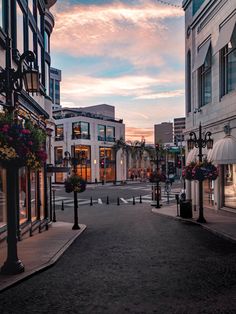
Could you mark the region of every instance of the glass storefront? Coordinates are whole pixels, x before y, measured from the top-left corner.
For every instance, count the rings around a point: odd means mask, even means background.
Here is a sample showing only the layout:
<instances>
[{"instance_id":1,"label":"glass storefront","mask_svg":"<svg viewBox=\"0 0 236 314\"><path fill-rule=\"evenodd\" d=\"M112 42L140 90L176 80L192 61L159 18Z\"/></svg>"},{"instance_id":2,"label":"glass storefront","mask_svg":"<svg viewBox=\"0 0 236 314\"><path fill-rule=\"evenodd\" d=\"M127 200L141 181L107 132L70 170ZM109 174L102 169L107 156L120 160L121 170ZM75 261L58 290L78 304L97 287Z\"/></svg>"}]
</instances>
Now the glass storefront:
<instances>
[{"instance_id":1,"label":"glass storefront","mask_svg":"<svg viewBox=\"0 0 236 314\"><path fill-rule=\"evenodd\" d=\"M28 218L28 211L27 192L27 174L26 169L27 168L23 167L19 169L19 211L20 223L21 223L25 222Z\"/></svg>"},{"instance_id":2,"label":"glass storefront","mask_svg":"<svg viewBox=\"0 0 236 314\"><path fill-rule=\"evenodd\" d=\"M104 180L105 182L110 181L115 181L116 179L116 164L115 153L114 149L105 147L101 147L99 148L100 164L99 162L100 168L100 181L102 181Z\"/></svg>"},{"instance_id":3,"label":"glass storefront","mask_svg":"<svg viewBox=\"0 0 236 314\"><path fill-rule=\"evenodd\" d=\"M224 206L236 209L236 164L228 164L230 165L226 165L222 166L223 170L224 184Z\"/></svg>"},{"instance_id":4,"label":"glass storefront","mask_svg":"<svg viewBox=\"0 0 236 314\"><path fill-rule=\"evenodd\" d=\"M204 205L209 207L213 207L214 205L214 193L215 181L211 180L207 180L203 181L204 200Z\"/></svg>"},{"instance_id":5,"label":"glass storefront","mask_svg":"<svg viewBox=\"0 0 236 314\"><path fill-rule=\"evenodd\" d=\"M30 173L31 192L30 190L31 202L31 219L34 220L35 220L37 216L36 203L36 199L37 195L36 190L37 192L36 185L36 173L32 171Z\"/></svg>"},{"instance_id":6,"label":"glass storefront","mask_svg":"<svg viewBox=\"0 0 236 314\"><path fill-rule=\"evenodd\" d=\"M45 199L44 192L44 171L42 168L39 172L39 201L40 215L40 219L44 219L45 213L45 202L44 197Z\"/></svg>"},{"instance_id":7,"label":"glass storefront","mask_svg":"<svg viewBox=\"0 0 236 314\"><path fill-rule=\"evenodd\" d=\"M0 167L0 227L6 225L6 221L7 219L6 214L7 216L6 207L6 171Z\"/></svg>"},{"instance_id":8,"label":"glass storefront","mask_svg":"<svg viewBox=\"0 0 236 314\"><path fill-rule=\"evenodd\" d=\"M88 182L91 182L91 148L90 146L82 145L76 145L75 148L75 157L78 161L77 170L77 174L82 177L82 178ZM74 147L72 147L72 157L74 153L73 150Z\"/></svg>"}]
</instances>

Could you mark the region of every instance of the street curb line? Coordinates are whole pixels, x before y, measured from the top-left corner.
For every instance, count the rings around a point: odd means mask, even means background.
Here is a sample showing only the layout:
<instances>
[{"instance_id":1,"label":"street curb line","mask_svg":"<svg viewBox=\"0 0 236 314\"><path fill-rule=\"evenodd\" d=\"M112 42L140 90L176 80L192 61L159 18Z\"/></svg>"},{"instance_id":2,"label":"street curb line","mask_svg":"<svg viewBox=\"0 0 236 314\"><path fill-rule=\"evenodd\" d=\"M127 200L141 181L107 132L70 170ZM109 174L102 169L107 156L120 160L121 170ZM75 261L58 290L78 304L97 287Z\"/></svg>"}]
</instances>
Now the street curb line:
<instances>
[{"instance_id":1,"label":"street curb line","mask_svg":"<svg viewBox=\"0 0 236 314\"><path fill-rule=\"evenodd\" d=\"M12 282L7 282L4 284L0 285L0 292L2 292L12 287L17 285L26 280L32 277L37 274L46 270L53 266L65 252L76 239L86 230L87 226L82 224L79 224L80 228L75 235L66 242L47 262L30 271L22 273L23 274L18 274L16 278L12 278Z\"/></svg>"},{"instance_id":2,"label":"street curb line","mask_svg":"<svg viewBox=\"0 0 236 314\"><path fill-rule=\"evenodd\" d=\"M236 238L233 237L223 232L219 232L218 230L211 228L204 224L202 224L194 220L186 219L187 218L182 218L178 216L173 216L162 213L159 212L154 209L152 209L152 212L155 214L157 214L170 218L183 222L185 222L191 224L197 225L208 231L212 233L220 238L224 239L230 242L235 244L236 242Z\"/></svg>"}]
</instances>

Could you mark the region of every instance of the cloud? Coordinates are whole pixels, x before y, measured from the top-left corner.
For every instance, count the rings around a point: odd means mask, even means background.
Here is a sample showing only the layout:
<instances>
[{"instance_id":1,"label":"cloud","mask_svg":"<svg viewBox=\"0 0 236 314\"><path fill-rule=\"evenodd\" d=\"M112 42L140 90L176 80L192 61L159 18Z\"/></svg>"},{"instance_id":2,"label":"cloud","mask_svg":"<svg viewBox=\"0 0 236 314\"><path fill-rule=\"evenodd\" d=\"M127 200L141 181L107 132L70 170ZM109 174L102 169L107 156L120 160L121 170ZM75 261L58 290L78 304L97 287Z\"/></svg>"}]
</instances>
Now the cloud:
<instances>
[{"instance_id":1,"label":"cloud","mask_svg":"<svg viewBox=\"0 0 236 314\"><path fill-rule=\"evenodd\" d=\"M152 128L144 128L130 127L126 127L126 140L139 140L139 141L144 138L147 141L145 142L153 143L154 129Z\"/></svg>"},{"instance_id":2,"label":"cloud","mask_svg":"<svg viewBox=\"0 0 236 314\"><path fill-rule=\"evenodd\" d=\"M153 99L170 98L183 96L185 91L183 90L172 90L174 91L161 92L153 94L149 94L143 95L136 97L136 99Z\"/></svg>"},{"instance_id":3,"label":"cloud","mask_svg":"<svg viewBox=\"0 0 236 314\"><path fill-rule=\"evenodd\" d=\"M110 58L125 59L137 67L156 66L160 66L166 63L164 55L175 47L175 54L174 58L182 58L181 52L179 43L184 40L179 34L173 31L167 22L171 19L177 19L183 16L183 11L178 8L172 8L160 5L151 1L143 1L137 3L137 5L129 5L119 2L103 5L66 5L60 6L56 5L54 12L56 24L52 37L52 49L55 51L65 51L74 56L109 56Z\"/></svg>"}]
</instances>

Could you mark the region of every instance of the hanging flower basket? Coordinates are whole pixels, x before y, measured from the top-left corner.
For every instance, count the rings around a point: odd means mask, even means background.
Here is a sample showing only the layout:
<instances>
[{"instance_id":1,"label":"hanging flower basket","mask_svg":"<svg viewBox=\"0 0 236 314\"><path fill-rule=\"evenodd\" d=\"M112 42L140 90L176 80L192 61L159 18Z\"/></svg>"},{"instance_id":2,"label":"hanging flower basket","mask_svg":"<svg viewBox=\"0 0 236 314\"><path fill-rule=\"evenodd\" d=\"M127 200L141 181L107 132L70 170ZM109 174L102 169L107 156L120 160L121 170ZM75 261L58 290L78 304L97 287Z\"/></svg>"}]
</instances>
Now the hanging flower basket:
<instances>
[{"instance_id":1,"label":"hanging flower basket","mask_svg":"<svg viewBox=\"0 0 236 314\"><path fill-rule=\"evenodd\" d=\"M82 193L83 192L86 190L86 181L81 178L80 176L76 175L72 175L66 179L64 183L65 187L65 192L69 193L74 192Z\"/></svg>"},{"instance_id":2,"label":"hanging flower basket","mask_svg":"<svg viewBox=\"0 0 236 314\"><path fill-rule=\"evenodd\" d=\"M192 180L203 181L207 179L212 180L216 180L218 176L218 169L210 162L206 159L202 162L193 162L184 168L183 173L183 177L188 180Z\"/></svg>"},{"instance_id":3,"label":"hanging flower basket","mask_svg":"<svg viewBox=\"0 0 236 314\"><path fill-rule=\"evenodd\" d=\"M0 164L4 167L8 167L12 166L17 167L27 166L32 169L36 170L40 169L47 159L47 155L44 148L44 144L46 139L46 132L39 127L33 124L30 120L18 121L14 121L12 117L8 116L5 114L0 114Z\"/></svg>"},{"instance_id":4,"label":"hanging flower basket","mask_svg":"<svg viewBox=\"0 0 236 314\"><path fill-rule=\"evenodd\" d=\"M166 181L166 177L165 174L159 173L158 174L155 170L155 172L151 173L149 179L150 182L155 183L158 181L160 182L164 182Z\"/></svg>"},{"instance_id":5,"label":"hanging flower basket","mask_svg":"<svg viewBox=\"0 0 236 314\"><path fill-rule=\"evenodd\" d=\"M187 180L191 180L189 181L193 180L192 172L194 168L196 165L196 163L195 162L191 162L190 164L184 167L182 174L183 178Z\"/></svg>"}]
</instances>

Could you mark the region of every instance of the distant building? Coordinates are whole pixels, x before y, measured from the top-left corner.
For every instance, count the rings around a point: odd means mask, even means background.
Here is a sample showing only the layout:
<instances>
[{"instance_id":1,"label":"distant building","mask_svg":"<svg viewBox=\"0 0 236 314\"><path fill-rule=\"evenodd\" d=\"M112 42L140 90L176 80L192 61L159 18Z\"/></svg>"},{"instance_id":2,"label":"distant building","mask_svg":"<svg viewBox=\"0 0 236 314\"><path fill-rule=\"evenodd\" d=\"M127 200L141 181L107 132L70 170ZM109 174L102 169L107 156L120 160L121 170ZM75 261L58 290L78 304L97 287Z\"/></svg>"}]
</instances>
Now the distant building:
<instances>
[{"instance_id":1,"label":"distant building","mask_svg":"<svg viewBox=\"0 0 236 314\"><path fill-rule=\"evenodd\" d=\"M184 142L184 138L185 122L185 117L180 117L182 118L174 118L174 143L178 144L178 142Z\"/></svg>"},{"instance_id":2,"label":"distant building","mask_svg":"<svg viewBox=\"0 0 236 314\"><path fill-rule=\"evenodd\" d=\"M159 143L164 144L169 144L173 143L173 123L169 122L162 122L162 123L154 125L154 140L155 144Z\"/></svg>"},{"instance_id":3,"label":"distant building","mask_svg":"<svg viewBox=\"0 0 236 314\"><path fill-rule=\"evenodd\" d=\"M60 101L60 90L61 74L61 70L50 67L50 96L52 100L52 109L54 110L59 109L61 108Z\"/></svg>"},{"instance_id":4,"label":"distant building","mask_svg":"<svg viewBox=\"0 0 236 314\"><path fill-rule=\"evenodd\" d=\"M125 138L125 126L122 119L115 119L115 107L104 104L81 108L63 108L54 110L53 115L55 123L55 130L52 143L53 150L52 154L53 164L61 166L65 165L65 152L69 152L70 156L78 158L77 173L84 178L87 182L106 181L121 181L126 180L126 159L121 149L117 153L113 147L115 143L116 139ZM63 182L67 174L61 172L55 174L55 182Z\"/></svg>"}]
</instances>

